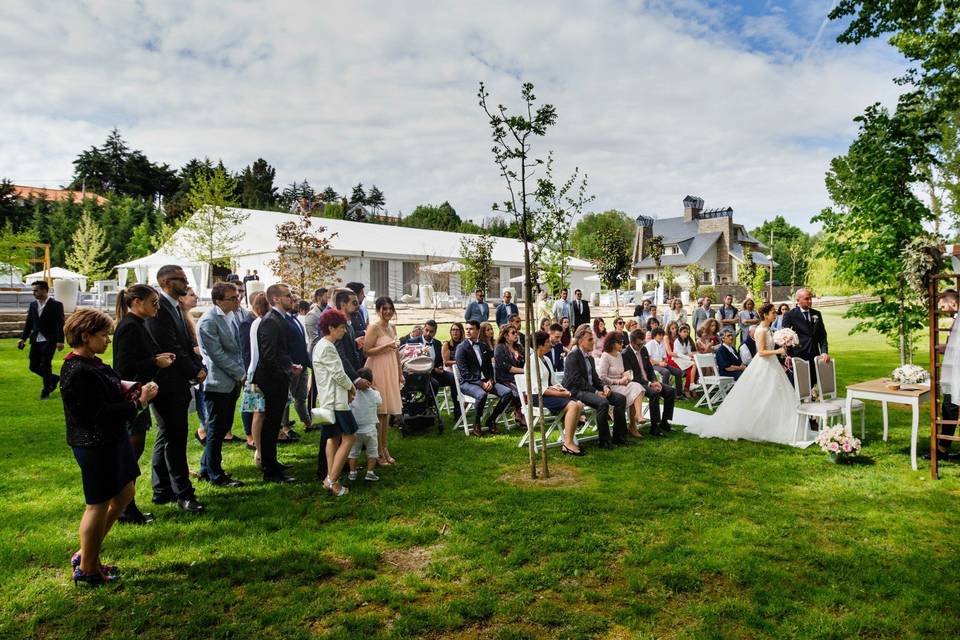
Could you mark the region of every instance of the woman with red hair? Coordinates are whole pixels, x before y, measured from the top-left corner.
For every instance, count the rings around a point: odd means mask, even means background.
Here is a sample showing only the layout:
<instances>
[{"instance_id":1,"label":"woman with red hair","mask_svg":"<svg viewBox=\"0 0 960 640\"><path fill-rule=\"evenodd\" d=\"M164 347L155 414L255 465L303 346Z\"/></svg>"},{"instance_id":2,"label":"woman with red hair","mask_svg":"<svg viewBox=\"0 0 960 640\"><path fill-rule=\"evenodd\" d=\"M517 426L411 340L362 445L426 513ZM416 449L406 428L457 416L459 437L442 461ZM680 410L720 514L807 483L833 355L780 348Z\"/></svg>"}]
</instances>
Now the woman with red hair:
<instances>
[{"instance_id":1,"label":"woman with red hair","mask_svg":"<svg viewBox=\"0 0 960 640\"><path fill-rule=\"evenodd\" d=\"M336 348L336 342L346 335L347 318L340 310L328 309L322 313L319 319L319 333L323 336L317 343L312 356L313 370L317 391L317 408L333 412L334 423L322 425L322 437L326 442L326 449L319 452L319 456L325 456L327 472L322 484L337 498L348 493L348 488L341 485L340 476L359 427L348 405L357 391L346 374Z\"/></svg>"}]
</instances>

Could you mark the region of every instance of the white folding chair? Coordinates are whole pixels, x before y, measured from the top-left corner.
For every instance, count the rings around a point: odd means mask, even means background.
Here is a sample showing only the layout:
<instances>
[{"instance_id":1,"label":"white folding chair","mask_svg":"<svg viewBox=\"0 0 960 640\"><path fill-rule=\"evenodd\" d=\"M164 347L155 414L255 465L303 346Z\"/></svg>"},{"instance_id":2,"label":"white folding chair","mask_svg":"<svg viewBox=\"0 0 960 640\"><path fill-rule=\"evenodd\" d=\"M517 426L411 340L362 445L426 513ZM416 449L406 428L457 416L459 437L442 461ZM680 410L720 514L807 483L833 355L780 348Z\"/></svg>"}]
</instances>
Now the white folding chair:
<instances>
[{"instance_id":1,"label":"white folding chair","mask_svg":"<svg viewBox=\"0 0 960 640\"><path fill-rule=\"evenodd\" d=\"M563 445L563 424L562 415L553 415L550 411L545 409L541 412L539 403L532 404L529 408L531 414L527 413L530 399L526 392L526 381L525 374L515 374L515 380L519 393L522 412L524 416L533 415L533 430L524 430L523 436L517 446L521 448L528 445L530 433L534 433L534 451L539 451L541 440L537 435L537 427L545 431L543 438L547 441L547 448Z\"/></svg>"},{"instance_id":2,"label":"white folding chair","mask_svg":"<svg viewBox=\"0 0 960 640\"><path fill-rule=\"evenodd\" d=\"M461 412L460 420L455 424L454 428L462 427L465 435L470 436L470 425L468 421L468 410L472 409L475 414L476 408L476 401L473 397L463 393L459 376L458 368L455 364L452 368L457 392L457 400L460 406ZM509 429L512 426L516 426L508 412L504 411L499 418L505 429ZM499 400L494 393L487 400L485 412L490 411L490 407L494 407ZM477 422L482 423L482 416L477 416Z\"/></svg>"},{"instance_id":3,"label":"white folding chair","mask_svg":"<svg viewBox=\"0 0 960 640\"><path fill-rule=\"evenodd\" d=\"M439 407L439 411L446 413L451 413L453 405L450 387L441 387L438 395Z\"/></svg>"},{"instance_id":4,"label":"white folding chair","mask_svg":"<svg viewBox=\"0 0 960 640\"><path fill-rule=\"evenodd\" d=\"M835 360L831 358L829 362L824 362L821 356L814 359L814 365L816 369L821 401L835 405L845 412L847 398L838 396L836 380L836 367ZM861 439L865 437L865 406L863 402L857 399L851 399L851 411L859 411L861 418ZM848 433L852 433L852 424L847 426Z\"/></svg>"},{"instance_id":5,"label":"white folding chair","mask_svg":"<svg viewBox=\"0 0 960 640\"><path fill-rule=\"evenodd\" d=\"M703 394L695 406L698 407L706 404L711 411L716 411L714 406L722 403L729 389L734 385L735 379L730 376L719 375L719 370L714 353L707 354L695 353L694 362L698 372L699 381Z\"/></svg>"},{"instance_id":6,"label":"white folding chair","mask_svg":"<svg viewBox=\"0 0 960 640\"><path fill-rule=\"evenodd\" d=\"M812 388L809 362L803 359L793 357L794 387L797 400L797 430L795 435L798 440L804 440L803 436L806 432L806 423L812 418L817 420L818 430L830 424L831 419L843 419L844 411L843 407L827 402L812 401Z\"/></svg>"}]
</instances>

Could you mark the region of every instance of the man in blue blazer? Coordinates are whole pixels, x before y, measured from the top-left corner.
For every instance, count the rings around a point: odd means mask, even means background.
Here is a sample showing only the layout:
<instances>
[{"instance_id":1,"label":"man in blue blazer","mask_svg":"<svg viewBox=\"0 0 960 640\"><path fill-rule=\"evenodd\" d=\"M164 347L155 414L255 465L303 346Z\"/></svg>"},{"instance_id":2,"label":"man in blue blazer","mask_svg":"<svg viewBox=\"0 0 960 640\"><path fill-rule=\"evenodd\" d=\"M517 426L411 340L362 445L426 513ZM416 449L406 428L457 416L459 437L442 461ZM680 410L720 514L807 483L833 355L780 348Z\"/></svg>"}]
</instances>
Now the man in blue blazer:
<instances>
[{"instance_id":1,"label":"man in blue blazer","mask_svg":"<svg viewBox=\"0 0 960 640\"><path fill-rule=\"evenodd\" d=\"M59 382L59 376L52 373L52 360L55 352L64 349L64 312L62 303L49 297L49 287L46 281L37 281L31 284L35 300L30 304L25 325L18 343L18 349L23 349L26 341L30 340L29 361L29 370L42 378L43 384L41 399L47 399Z\"/></svg>"},{"instance_id":2,"label":"man in blue blazer","mask_svg":"<svg viewBox=\"0 0 960 640\"><path fill-rule=\"evenodd\" d=\"M720 375L733 377L737 381L746 367L742 361L738 352L734 347L735 335L733 332L721 333L722 343L716 350L715 355L718 367L720 370Z\"/></svg>"},{"instance_id":3,"label":"man in blue blazer","mask_svg":"<svg viewBox=\"0 0 960 640\"><path fill-rule=\"evenodd\" d=\"M213 307L203 315L197 326L198 340L208 374L204 382L204 401L208 418L205 448L200 461L200 478L215 485L233 488L243 486L242 482L232 478L222 469L222 445L224 436L232 427L236 405L246 374L243 362L239 324L234 313L239 307L240 295L238 288L231 282L217 282L211 292Z\"/></svg>"},{"instance_id":4,"label":"man in blue blazer","mask_svg":"<svg viewBox=\"0 0 960 640\"><path fill-rule=\"evenodd\" d=\"M513 396L510 387L495 383L493 365L493 352L485 343L479 340L480 324L477 320L469 320L465 329L467 338L458 345L455 354L455 363L460 381L460 390L476 400L473 426L470 433L478 437L482 436L481 420L488 395L493 394L499 397L499 402L485 423L486 428L493 434L499 433L495 423L502 412L511 404Z\"/></svg>"}]
</instances>

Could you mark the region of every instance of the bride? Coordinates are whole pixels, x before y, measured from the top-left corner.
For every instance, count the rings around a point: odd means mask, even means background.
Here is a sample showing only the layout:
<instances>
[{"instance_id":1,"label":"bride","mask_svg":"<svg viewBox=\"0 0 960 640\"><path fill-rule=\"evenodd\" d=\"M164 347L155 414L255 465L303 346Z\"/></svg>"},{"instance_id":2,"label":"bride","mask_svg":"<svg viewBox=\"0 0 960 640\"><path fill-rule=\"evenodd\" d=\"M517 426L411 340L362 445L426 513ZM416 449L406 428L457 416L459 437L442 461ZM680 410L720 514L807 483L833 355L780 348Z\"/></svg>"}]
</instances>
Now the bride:
<instances>
[{"instance_id":1,"label":"bride","mask_svg":"<svg viewBox=\"0 0 960 640\"><path fill-rule=\"evenodd\" d=\"M770 326L776 317L775 305L768 303L760 307L759 314L762 320L755 334L757 353L719 407L713 415L697 414L689 418L685 431L704 437L713 437L732 440L739 439L786 444L801 447L809 446L813 440L802 441L797 438L798 418L796 411L797 399L793 388L776 357L785 353L784 347L776 348ZM808 437L805 420L803 420L804 437Z\"/></svg>"}]
</instances>

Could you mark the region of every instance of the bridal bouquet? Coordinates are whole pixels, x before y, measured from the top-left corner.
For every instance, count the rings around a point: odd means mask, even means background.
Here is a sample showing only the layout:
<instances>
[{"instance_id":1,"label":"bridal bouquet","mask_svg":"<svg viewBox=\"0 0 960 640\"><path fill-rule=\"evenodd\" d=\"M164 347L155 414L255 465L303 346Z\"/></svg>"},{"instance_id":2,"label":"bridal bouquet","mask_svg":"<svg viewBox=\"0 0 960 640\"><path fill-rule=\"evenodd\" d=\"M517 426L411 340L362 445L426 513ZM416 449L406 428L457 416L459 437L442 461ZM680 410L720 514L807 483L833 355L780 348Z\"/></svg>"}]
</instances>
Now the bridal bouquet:
<instances>
[{"instance_id":1,"label":"bridal bouquet","mask_svg":"<svg viewBox=\"0 0 960 640\"><path fill-rule=\"evenodd\" d=\"M848 458L857 456L861 448L861 441L846 432L846 428L842 425L822 429L817 438L817 443L824 452L828 453L832 461L839 463Z\"/></svg>"},{"instance_id":2,"label":"bridal bouquet","mask_svg":"<svg viewBox=\"0 0 960 640\"><path fill-rule=\"evenodd\" d=\"M775 344L786 347L796 346L798 344L799 340L797 333L793 329L787 328L783 328L776 331L773 336Z\"/></svg>"},{"instance_id":3,"label":"bridal bouquet","mask_svg":"<svg viewBox=\"0 0 960 640\"><path fill-rule=\"evenodd\" d=\"M908 364L897 368L890 374L893 380L902 384L919 384L927 381L928 377L928 373L926 369L916 365Z\"/></svg>"}]
</instances>

